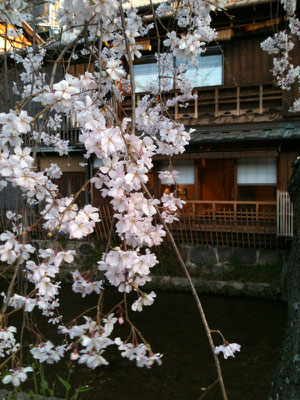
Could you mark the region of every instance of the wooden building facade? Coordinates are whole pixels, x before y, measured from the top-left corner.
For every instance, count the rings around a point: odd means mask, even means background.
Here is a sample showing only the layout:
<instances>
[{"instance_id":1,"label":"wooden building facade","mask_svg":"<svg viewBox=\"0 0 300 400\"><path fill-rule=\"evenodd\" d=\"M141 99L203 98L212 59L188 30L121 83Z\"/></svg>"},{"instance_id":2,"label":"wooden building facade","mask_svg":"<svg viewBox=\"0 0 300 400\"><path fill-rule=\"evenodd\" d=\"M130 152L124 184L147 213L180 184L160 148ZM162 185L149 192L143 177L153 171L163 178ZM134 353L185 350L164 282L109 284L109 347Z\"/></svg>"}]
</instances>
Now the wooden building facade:
<instances>
[{"instance_id":1,"label":"wooden building facade","mask_svg":"<svg viewBox=\"0 0 300 400\"><path fill-rule=\"evenodd\" d=\"M160 197L167 189L188 202L183 213L189 220L184 220L190 234L177 234L184 240L204 244L238 245L255 247L264 242L264 247L272 247L276 241L276 227L277 191L286 191L292 171L291 163L300 153L300 115L288 111L299 89L295 84L289 92L282 92L274 83L274 79L270 71L273 58L260 48L261 42L285 24L284 11L278 9L277 1L266 2L257 0L252 2L229 2L227 13L220 11L213 16L213 25L218 32L218 40L210 45L201 59L199 70L190 72L191 77L195 79L193 91L196 96L185 109L176 106L170 110L174 119L195 130L192 135L191 141L184 154L174 157L173 167L181 173L177 187L170 187L158 178L158 171L168 168L167 157L157 156L154 160L154 167L149 176L149 189L153 195ZM70 141L70 153L68 157L57 157L51 148L39 148L38 164L41 171L56 161L64 173L63 178L57 181L61 195L66 196L76 193L98 166L90 159L86 166L79 166L84 150L78 140L80 131L75 118L65 121L61 131L61 138ZM142 57L135 62L137 94L136 103L146 92L143 82L149 73L148 79L157 79L154 54L157 50L157 37L142 40ZM78 200L80 206L91 201L95 206L107 207L107 200L100 197L99 192L91 189L81 194ZM77 76L92 68L87 55L86 60L82 57L71 66L68 72ZM120 118L131 113L131 96L126 96L120 111ZM300 48L296 46L293 55L293 65L300 65ZM173 92L163 96L177 96L176 81ZM111 221L111 215L107 209L104 219ZM259 240L264 233L264 240ZM163 31L161 38L165 38Z\"/></svg>"},{"instance_id":2,"label":"wooden building facade","mask_svg":"<svg viewBox=\"0 0 300 400\"><path fill-rule=\"evenodd\" d=\"M158 178L158 171L168 168L168 157L158 156L154 159L154 167L149 176L148 187L153 195L160 197L167 189L186 201L179 225L173 225L173 232L177 240L207 245L232 245L252 247L273 247L277 245L277 208L278 191L285 192L292 173L291 163L300 153L300 115L288 111L299 88L295 85L290 92L284 92L275 85L271 71L273 59L259 47L261 42L285 24L284 11L277 12L277 3L256 1L249 4L234 2L234 7L228 9L228 13L218 12L214 17L213 24L218 32L218 40L210 46L202 58L203 64L198 71L191 70L190 77L198 76L194 83L193 93L198 96L182 109L177 106L170 110L174 119L195 130L185 153L174 157L173 167L181 173L177 186L170 186ZM137 88L136 103L146 92L144 82L158 78L154 55L157 50L157 38L149 38L140 42L143 46L142 57L135 61L136 83ZM96 171L97 165L92 161L79 171L77 164L69 161L63 168L66 176L58 183L63 195L70 195L86 177ZM98 192L92 190L81 196L81 202L86 201L88 196L94 205L102 207L103 225L98 232L105 238L104 225L112 220L108 206L108 199L102 199ZM74 147L69 157L76 160L80 151L78 132L74 124L62 132ZM130 116L131 108L131 96L126 96L121 108ZM81 62L71 68L75 76L87 69ZM300 49L298 45L293 53L294 65L300 64ZM177 96L176 81L173 92L163 96ZM229 12L234 18L228 17Z\"/></svg>"}]
</instances>

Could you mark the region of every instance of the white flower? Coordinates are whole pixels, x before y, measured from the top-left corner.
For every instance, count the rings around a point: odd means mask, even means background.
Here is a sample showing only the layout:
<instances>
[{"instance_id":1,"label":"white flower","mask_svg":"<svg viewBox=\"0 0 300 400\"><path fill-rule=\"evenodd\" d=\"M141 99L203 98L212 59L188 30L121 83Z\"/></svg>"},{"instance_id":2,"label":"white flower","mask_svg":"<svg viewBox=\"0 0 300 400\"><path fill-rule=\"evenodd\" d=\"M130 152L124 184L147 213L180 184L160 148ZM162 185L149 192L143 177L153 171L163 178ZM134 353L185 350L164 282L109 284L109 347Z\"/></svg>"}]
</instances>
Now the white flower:
<instances>
[{"instance_id":1,"label":"white flower","mask_svg":"<svg viewBox=\"0 0 300 400\"><path fill-rule=\"evenodd\" d=\"M143 307L144 306L148 306L152 305L156 296L156 295L153 291L149 294L147 294L145 293L134 302L131 307L133 311L142 311Z\"/></svg>"},{"instance_id":2,"label":"white flower","mask_svg":"<svg viewBox=\"0 0 300 400\"><path fill-rule=\"evenodd\" d=\"M27 372L31 372L33 368L29 367L24 367L26 368L22 368L14 370L10 370L11 373L7 375L2 379L2 383L6 384L11 383L15 386L15 387L20 385L20 383L25 381L27 378Z\"/></svg>"},{"instance_id":3,"label":"white flower","mask_svg":"<svg viewBox=\"0 0 300 400\"><path fill-rule=\"evenodd\" d=\"M125 72L122 66L122 64L120 60L116 59L112 59L107 62L107 71L110 76L113 80L118 80L123 77L125 76Z\"/></svg>"},{"instance_id":4,"label":"white flower","mask_svg":"<svg viewBox=\"0 0 300 400\"><path fill-rule=\"evenodd\" d=\"M224 345L222 345L215 347L215 351L214 351L217 355L221 352L223 352L224 358L226 359L231 356L234 357L234 353L237 351L239 352L241 347L239 344L235 343L227 343Z\"/></svg>"},{"instance_id":5,"label":"white flower","mask_svg":"<svg viewBox=\"0 0 300 400\"><path fill-rule=\"evenodd\" d=\"M165 171L158 171L159 173L158 178L165 181L164 183L175 184L177 179L178 179L179 172L174 170L169 170Z\"/></svg>"}]
</instances>

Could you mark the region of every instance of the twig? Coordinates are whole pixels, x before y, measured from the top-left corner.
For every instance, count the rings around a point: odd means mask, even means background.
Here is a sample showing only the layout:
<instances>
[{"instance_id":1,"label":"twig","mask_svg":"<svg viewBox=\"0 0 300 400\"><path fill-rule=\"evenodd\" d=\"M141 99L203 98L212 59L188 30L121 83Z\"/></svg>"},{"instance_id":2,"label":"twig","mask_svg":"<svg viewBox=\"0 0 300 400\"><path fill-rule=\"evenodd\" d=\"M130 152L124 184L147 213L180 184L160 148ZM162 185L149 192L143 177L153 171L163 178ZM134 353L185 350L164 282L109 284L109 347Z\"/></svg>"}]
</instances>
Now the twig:
<instances>
[{"instance_id":1,"label":"twig","mask_svg":"<svg viewBox=\"0 0 300 400\"><path fill-rule=\"evenodd\" d=\"M203 399L208 392L218 383L218 379L214 381L210 386L205 389L204 393L200 396L199 400Z\"/></svg>"}]
</instances>

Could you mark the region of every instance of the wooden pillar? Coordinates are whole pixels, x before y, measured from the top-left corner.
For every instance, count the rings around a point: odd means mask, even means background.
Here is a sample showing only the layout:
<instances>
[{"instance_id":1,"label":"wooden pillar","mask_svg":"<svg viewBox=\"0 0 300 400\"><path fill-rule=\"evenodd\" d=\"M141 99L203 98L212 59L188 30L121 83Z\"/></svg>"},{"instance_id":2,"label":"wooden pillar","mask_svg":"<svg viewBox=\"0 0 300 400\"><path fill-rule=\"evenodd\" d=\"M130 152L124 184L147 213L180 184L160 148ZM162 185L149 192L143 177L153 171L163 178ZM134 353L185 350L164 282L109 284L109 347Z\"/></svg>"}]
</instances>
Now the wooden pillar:
<instances>
[{"instance_id":1,"label":"wooden pillar","mask_svg":"<svg viewBox=\"0 0 300 400\"><path fill-rule=\"evenodd\" d=\"M237 90L237 110L236 110L238 117L240 114L240 88L238 85Z\"/></svg>"},{"instance_id":2,"label":"wooden pillar","mask_svg":"<svg viewBox=\"0 0 300 400\"><path fill-rule=\"evenodd\" d=\"M219 89L216 88L215 91L215 117L218 117L219 115Z\"/></svg>"},{"instance_id":3,"label":"wooden pillar","mask_svg":"<svg viewBox=\"0 0 300 400\"><path fill-rule=\"evenodd\" d=\"M263 86L261 83L259 86L259 114L262 114L263 112Z\"/></svg>"},{"instance_id":4,"label":"wooden pillar","mask_svg":"<svg viewBox=\"0 0 300 400\"><path fill-rule=\"evenodd\" d=\"M196 89L194 92L194 96L195 94L197 97L195 98L194 109L194 118L196 119L198 118L198 92Z\"/></svg>"}]
</instances>

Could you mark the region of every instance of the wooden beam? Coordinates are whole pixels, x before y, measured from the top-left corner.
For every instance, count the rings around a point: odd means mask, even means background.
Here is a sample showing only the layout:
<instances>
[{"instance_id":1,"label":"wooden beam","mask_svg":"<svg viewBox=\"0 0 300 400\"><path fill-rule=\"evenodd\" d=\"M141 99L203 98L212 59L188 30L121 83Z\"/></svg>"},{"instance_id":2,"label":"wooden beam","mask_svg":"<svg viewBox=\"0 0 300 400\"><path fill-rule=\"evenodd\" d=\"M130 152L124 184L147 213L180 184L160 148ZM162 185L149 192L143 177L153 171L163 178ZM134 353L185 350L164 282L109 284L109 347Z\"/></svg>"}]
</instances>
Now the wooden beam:
<instances>
[{"instance_id":1,"label":"wooden beam","mask_svg":"<svg viewBox=\"0 0 300 400\"><path fill-rule=\"evenodd\" d=\"M246 157L249 158L266 157L270 157L274 158L278 157L278 151L273 149L274 150L240 151L222 151L208 152L190 153L186 153L178 155L174 155L173 158L175 160L193 159L195 160L200 159L204 159L237 158L242 158ZM153 160L156 161L168 160L170 156L164 155L153 156Z\"/></svg>"},{"instance_id":2,"label":"wooden beam","mask_svg":"<svg viewBox=\"0 0 300 400\"><path fill-rule=\"evenodd\" d=\"M274 19L265 21L265 22L249 24L249 25L245 27L245 31L248 32L265 28L266 27L270 27L276 25L278 25L282 20L282 18L280 17Z\"/></svg>"},{"instance_id":3,"label":"wooden beam","mask_svg":"<svg viewBox=\"0 0 300 400\"><path fill-rule=\"evenodd\" d=\"M33 29L27 22L23 22L22 25L22 26L31 37L33 37ZM41 45L45 44L45 42L36 32L35 34L35 38L38 44Z\"/></svg>"}]
</instances>

